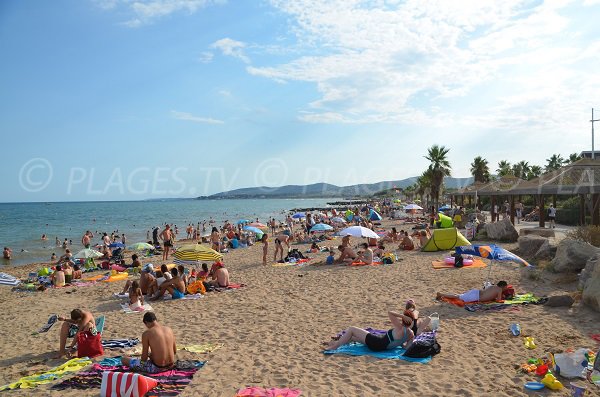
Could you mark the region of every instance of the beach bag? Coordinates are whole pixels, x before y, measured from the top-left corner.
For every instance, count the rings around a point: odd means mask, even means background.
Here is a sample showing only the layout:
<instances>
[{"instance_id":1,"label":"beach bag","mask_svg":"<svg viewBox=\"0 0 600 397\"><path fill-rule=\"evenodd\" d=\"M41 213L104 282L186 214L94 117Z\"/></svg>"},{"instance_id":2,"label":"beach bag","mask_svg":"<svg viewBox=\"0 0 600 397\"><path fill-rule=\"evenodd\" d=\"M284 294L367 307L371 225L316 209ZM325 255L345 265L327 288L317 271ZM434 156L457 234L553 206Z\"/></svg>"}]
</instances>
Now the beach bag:
<instances>
[{"instance_id":1,"label":"beach bag","mask_svg":"<svg viewBox=\"0 0 600 397\"><path fill-rule=\"evenodd\" d=\"M97 332L94 336L89 330L84 332L79 332L77 335L77 350L79 358L86 357L93 358L104 354L103 347L101 341L101 333Z\"/></svg>"},{"instance_id":2,"label":"beach bag","mask_svg":"<svg viewBox=\"0 0 600 397\"><path fill-rule=\"evenodd\" d=\"M554 355L554 372L559 375L566 378L572 378L581 377L583 372L587 367L587 362L586 353L589 351L583 347L573 352L560 353Z\"/></svg>"},{"instance_id":3,"label":"beach bag","mask_svg":"<svg viewBox=\"0 0 600 397\"><path fill-rule=\"evenodd\" d=\"M430 332L426 333L423 333L419 335L414 339L412 344L406 350L403 355L407 357L416 358L424 358L436 355L441 352L441 347L437 341L435 334L435 332Z\"/></svg>"},{"instance_id":4,"label":"beach bag","mask_svg":"<svg viewBox=\"0 0 600 397\"><path fill-rule=\"evenodd\" d=\"M206 293L206 289L202 280L198 280L188 285L187 290L188 293L193 295L199 293L203 295Z\"/></svg>"},{"instance_id":5,"label":"beach bag","mask_svg":"<svg viewBox=\"0 0 600 397\"><path fill-rule=\"evenodd\" d=\"M459 255L455 255L454 266L454 267L459 268L463 267L464 265L464 259L462 255L458 254Z\"/></svg>"},{"instance_id":6,"label":"beach bag","mask_svg":"<svg viewBox=\"0 0 600 397\"><path fill-rule=\"evenodd\" d=\"M512 285L508 285L506 289L503 293L503 300L511 300L515 295L515 290L513 286Z\"/></svg>"},{"instance_id":7,"label":"beach bag","mask_svg":"<svg viewBox=\"0 0 600 397\"><path fill-rule=\"evenodd\" d=\"M100 395L102 397L142 397L146 395L146 393L157 386L158 382L154 379L135 373L129 373L106 371L102 373L102 379Z\"/></svg>"},{"instance_id":8,"label":"beach bag","mask_svg":"<svg viewBox=\"0 0 600 397\"><path fill-rule=\"evenodd\" d=\"M439 328L440 322L439 314L436 312L434 313L432 313L429 317L431 321L430 324L431 329L434 331L435 331Z\"/></svg>"}]
</instances>

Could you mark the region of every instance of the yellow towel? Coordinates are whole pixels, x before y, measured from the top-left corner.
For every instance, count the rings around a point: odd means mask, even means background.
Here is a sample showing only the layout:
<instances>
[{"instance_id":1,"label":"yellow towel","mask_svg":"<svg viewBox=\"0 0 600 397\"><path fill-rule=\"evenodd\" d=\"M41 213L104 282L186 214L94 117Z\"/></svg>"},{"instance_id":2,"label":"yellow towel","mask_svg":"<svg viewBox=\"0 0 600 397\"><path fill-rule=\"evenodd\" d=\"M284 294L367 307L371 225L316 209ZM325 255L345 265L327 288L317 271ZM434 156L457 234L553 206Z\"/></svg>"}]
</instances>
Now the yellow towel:
<instances>
[{"instance_id":1,"label":"yellow towel","mask_svg":"<svg viewBox=\"0 0 600 397\"><path fill-rule=\"evenodd\" d=\"M92 362L89 358L86 357L82 358L74 358L57 367L52 368L46 372L42 372L21 378L16 382L6 385L0 387L0 392L9 389L17 389L19 388L23 389L34 388L42 384L46 384L58 379L69 373L76 372L92 364Z\"/></svg>"},{"instance_id":2,"label":"yellow towel","mask_svg":"<svg viewBox=\"0 0 600 397\"><path fill-rule=\"evenodd\" d=\"M214 351L219 349L223 347L225 345L221 343L203 343L205 344L195 345L191 345L182 347L178 350L183 350L195 353L206 353Z\"/></svg>"}]
</instances>

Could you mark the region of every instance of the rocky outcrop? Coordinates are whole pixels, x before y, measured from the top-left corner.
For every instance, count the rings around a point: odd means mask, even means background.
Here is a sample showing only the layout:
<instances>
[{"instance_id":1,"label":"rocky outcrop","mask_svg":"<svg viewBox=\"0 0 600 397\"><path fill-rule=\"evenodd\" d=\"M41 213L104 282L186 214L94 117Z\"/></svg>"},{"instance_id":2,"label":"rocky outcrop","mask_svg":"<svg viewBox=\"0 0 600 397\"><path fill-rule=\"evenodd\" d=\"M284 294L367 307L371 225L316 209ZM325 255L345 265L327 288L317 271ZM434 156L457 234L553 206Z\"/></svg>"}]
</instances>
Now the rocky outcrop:
<instances>
[{"instance_id":1,"label":"rocky outcrop","mask_svg":"<svg viewBox=\"0 0 600 397\"><path fill-rule=\"evenodd\" d=\"M548 242L549 239L535 235L526 235L518 238L519 252L521 256L528 258L533 258L535 255L545 242Z\"/></svg>"},{"instance_id":2,"label":"rocky outcrop","mask_svg":"<svg viewBox=\"0 0 600 397\"><path fill-rule=\"evenodd\" d=\"M595 310L600 312L600 266L596 265L598 258L594 258L596 259L588 262L588 266L592 265L590 269L586 266L586 270L591 270L589 272L586 278L584 285L582 297L584 304L589 306Z\"/></svg>"},{"instance_id":3,"label":"rocky outcrop","mask_svg":"<svg viewBox=\"0 0 600 397\"><path fill-rule=\"evenodd\" d=\"M534 259L553 259L556 254L557 250L557 246L554 245L550 243L550 240L546 239L545 240L538 250L534 255Z\"/></svg>"},{"instance_id":4,"label":"rocky outcrop","mask_svg":"<svg viewBox=\"0 0 600 397\"><path fill-rule=\"evenodd\" d=\"M519 235L522 236L531 235L535 235L543 237L555 237L555 233L554 229L544 228L521 228L519 231Z\"/></svg>"},{"instance_id":5,"label":"rocky outcrop","mask_svg":"<svg viewBox=\"0 0 600 397\"><path fill-rule=\"evenodd\" d=\"M583 241L569 239L565 239L560 242L557 248L556 255L552 261L552 267L555 272L562 273L577 273L584 269L588 261L593 258L596 254L600 252L597 248Z\"/></svg>"},{"instance_id":6,"label":"rocky outcrop","mask_svg":"<svg viewBox=\"0 0 600 397\"><path fill-rule=\"evenodd\" d=\"M487 234L488 238L505 242L515 242L519 239L519 235L515 228L508 218L498 222L490 223L485 224L485 230Z\"/></svg>"}]
</instances>

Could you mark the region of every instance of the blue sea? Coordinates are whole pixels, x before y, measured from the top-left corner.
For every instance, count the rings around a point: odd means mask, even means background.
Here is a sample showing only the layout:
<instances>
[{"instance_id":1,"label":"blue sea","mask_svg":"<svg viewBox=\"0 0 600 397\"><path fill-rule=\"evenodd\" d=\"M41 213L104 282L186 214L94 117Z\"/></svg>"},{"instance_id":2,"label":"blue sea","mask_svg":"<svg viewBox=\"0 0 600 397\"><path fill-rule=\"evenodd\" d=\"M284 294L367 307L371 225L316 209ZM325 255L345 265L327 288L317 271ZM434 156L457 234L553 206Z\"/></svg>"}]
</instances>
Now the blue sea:
<instances>
[{"instance_id":1,"label":"blue sea","mask_svg":"<svg viewBox=\"0 0 600 397\"><path fill-rule=\"evenodd\" d=\"M103 231L110 235L114 230L127 235L127 244L147 240L146 233L154 227L163 225L167 222L179 226L179 238L185 238L185 228L190 223L195 224L212 219L220 226L225 219L234 222L240 219L259 220L263 223L272 216L281 221L285 219L285 214L293 208L327 207L327 202L340 201L340 199L274 199L220 200L175 200L153 201L101 202L14 203L0 203L0 245L10 247L13 252L13 259L9 261L2 259L3 264L19 265L35 262L48 262L53 252L59 257L64 252L62 248L55 246L55 239L62 241L66 238L73 241L71 249L75 252L81 249L81 237L87 229L94 233L93 243L100 243ZM46 241L40 240L43 233L48 237Z\"/></svg>"}]
</instances>

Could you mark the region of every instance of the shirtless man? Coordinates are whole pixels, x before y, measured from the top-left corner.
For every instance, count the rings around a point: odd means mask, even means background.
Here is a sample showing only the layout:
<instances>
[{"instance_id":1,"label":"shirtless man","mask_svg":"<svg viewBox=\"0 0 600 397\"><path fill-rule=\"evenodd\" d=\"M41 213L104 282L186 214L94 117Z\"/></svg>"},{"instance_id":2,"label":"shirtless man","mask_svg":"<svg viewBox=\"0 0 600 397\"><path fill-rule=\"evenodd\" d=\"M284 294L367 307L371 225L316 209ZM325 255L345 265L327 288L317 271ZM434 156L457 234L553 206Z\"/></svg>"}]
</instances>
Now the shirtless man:
<instances>
[{"instance_id":1,"label":"shirtless man","mask_svg":"<svg viewBox=\"0 0 600 397\"><path fill-rule=\"evenodd\" d=\"M173 299L183 299L185 292L185 284L183 280L180 276L177 268L172 268L171 271L172 278L162 283L159 289L159 293L154 297L150 300L155 301L159 299L168 291L171 295Z\"/></svg>"},{"instance_id":2,"label":"shirtless man","mask_svg":"<svg viewBox=\"0 0 600 397\"><path fill-rule=\"evenodd\" d=\"M367 265L371 265L373 262L373 253L372 249L370 249L368 244L367 243L363 243L360 245L362 249L363 250L358 253L358 260L359 260L367 264Z\"/></svg>"},{"instance_id":3,"label":"shirtless man","mask_svg":"<svg viewBox=\"0 0 600 397\"><path fill-rule=\"evenodd\" d=\"M413 241L411 237L408 234L408 232L404 232L404 235L402 240L399 246L399 249L406 250L414 250L415 246Z\"/></svg>"},{"instance_id":4,"label":"shirtless man","mask_svg":"<svg viewBox=\"0 0 600 397\"><path fill-rule=\"evenodd\" d=\"M342 244L340 244L344 247L349 247L350 245L350 235L347 235L342 238Z\"/></svg>"},{"instance_id":5,"label":"shirtless man","mask_svg":"<svg viewBox=\"0 0 600 397\"><path fill-rule=\"evenodd\" d=\"M213 286L224 288L229 286L229 275L228 271L224 266L223 262L218 262L213 265L214 271L211 270L212 276L212 280L208 283Z\"/></svg>"},{"instance_id":6,"label":"shirtless man","mask_svg":"<svg viewBox=\"0 0 600 397\"><path fill-rule=\"evenodd\" d=\"M154 374L167 371L174 368L175 362L175 357L177 349L175 337L171 328L159 324L153 312L146 312L143 317L143 321L147 329L142 335L142 352L141 359L138 359L124 356L121 359L122 364L129 367L134 371L143 372L149 374Z\"/></svg>"},{"instance_id":7,"label":"shirtless man","mask_svg":"<svg viewBox=\"0 0 600 397\"><path fill-rule=\"evenodd\" d=\"M338 246L338 249L341 253L339 257L336 261L337 263L341 263L345 261L351 261L355 260L357 256L353 250L348 246L344 247L345 246L342 245Z\"/></svg>"},{"instance_id":8,"label":"shirtless man","mask_svg":"<svg viewBox=\"0 0 600 397\"><path fill-rule=\"evenodd\" d=\"M86 231L82 238L82 244L85 248L89 248L90 246L90 242L89 231Z\"/></svg>"},{"instance_id":9,"label":"shirtless man","mask_svg":"<svg viewBox=\"0 0 600 397\"><path fill-rule=\"evenodd\" d=\"M8 247L4 247L3 254L3 258L9 260L11 259L12 255L12 250Z\"/></svg>"},{"instance_id":10,"label":"shirtless man","mask_svg":"<svg viewBox=\"0 0 600 397\"><path fill-rule=\"evenodd\" d=\"M169 254L170 250L173 246L173 233L171 230L170 225L167 224L164 230L160 233L159 237L163 240L163 247L164 247L162 259L167 261Z\"/></svg>"},{"instance_id":11,"label":"shirtless man","mask_svg":"<svg viewBox=\"0 0 600 397\"><path fill-rule=\"evenodd\" d=\"M497 285L488 287L482 290L476 289L471 290L459 295L455 294L445 294L438 292L436 296L436 300L442 300L442 298L459 299L465 302L476 302L499 301L503 301L503 293L507 288L507 281L499 281Z\"/></svg>"},{"instance_id":12,"label":"shirtless man","mask_svg":"<svg viewBox=\"0 0 600 397\"><path fill-rule=\"evenodd\" d=\"M68 352L65 350L67 338L73 338L73 341L70 346L69 350L73 349L77 341L76 335L80 332L90 331L95 334L96 330L95 321L93 316L90 312L79 309L71 310L70 319L65 318L61 316L58 317L58 321L63 321L63 322L60 332L60 343L59 351L56 358L61 358L67 356Z\"/></svg>"},{"instance_id":13,"label":"shirtless man","mask_svg":"<svg viewBox=\"0 0 600 397\"><path fill-rule=\"evenodd\" d=\"M139 284L141 290L143 295L154 295L158 290L158 286L155 278L152 273L154 267L150 264L147 264L142 270L140 277ZM128 279L121 294L125 294L131 288L132 281Z\"/></svg>"}]
</instances>

